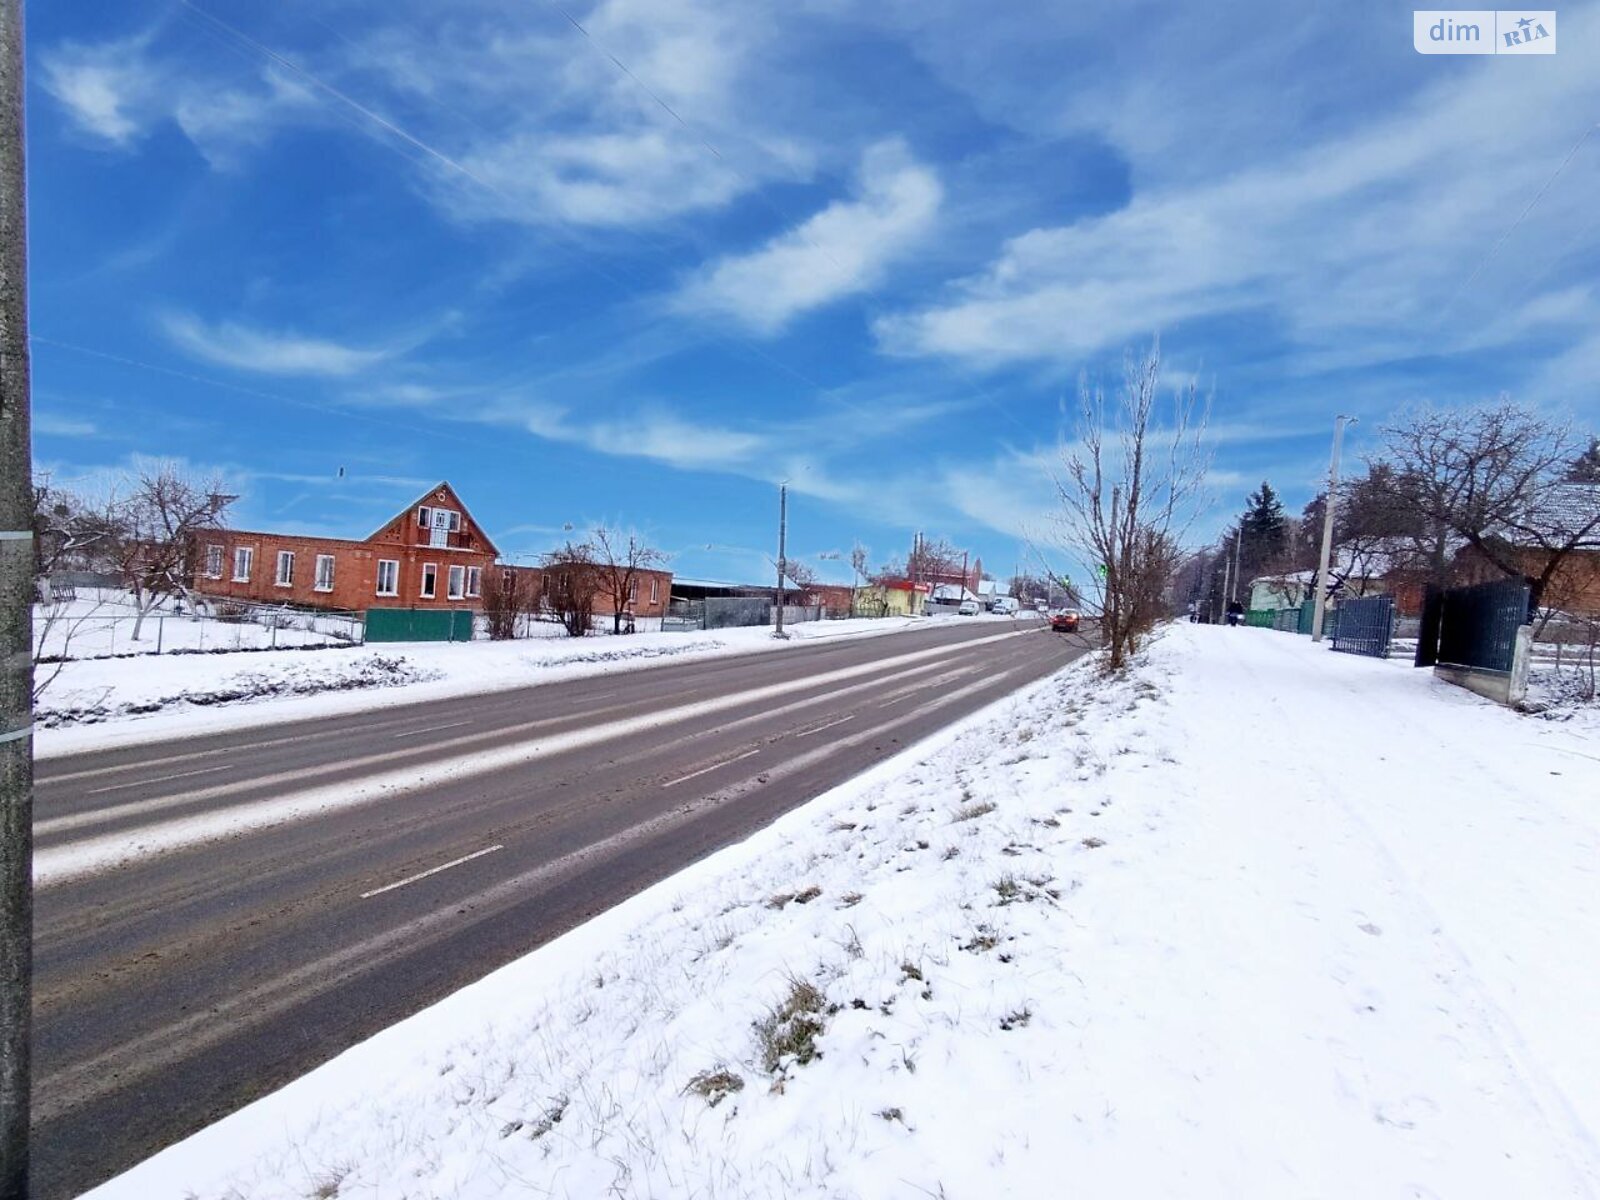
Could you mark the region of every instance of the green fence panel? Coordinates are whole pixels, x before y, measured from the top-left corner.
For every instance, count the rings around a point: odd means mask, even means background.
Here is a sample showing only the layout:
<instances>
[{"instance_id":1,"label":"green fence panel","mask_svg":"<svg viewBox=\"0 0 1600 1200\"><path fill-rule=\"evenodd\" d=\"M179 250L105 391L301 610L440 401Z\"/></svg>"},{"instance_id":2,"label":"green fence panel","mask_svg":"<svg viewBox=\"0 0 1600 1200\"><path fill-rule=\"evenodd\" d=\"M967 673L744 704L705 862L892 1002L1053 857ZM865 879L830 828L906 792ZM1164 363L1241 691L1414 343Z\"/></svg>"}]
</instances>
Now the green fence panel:
<instances>
[{"instance_id":1,"label":"green fence panel","mask_svg":"<svg viewBox=\"0 0 1600 1200\"><path fill-rule=\"evenodd\" d=\"M1248 626L1262 628L1272 628L1274 624L1277 610L1267 609L1254 609L1246 611L1244 623Z\"/></svg>"},{"instance_id":2,"label":"green fence panel","mask_svg":"<svg viewBox=\"0 0 1600 1200\"><path fill-rule=\"evenodd\" d=\"M444 642L471 641L473 634L474 614L468 610L376 608L366 611L366 642Z\"/></svg>"}]
</instances>

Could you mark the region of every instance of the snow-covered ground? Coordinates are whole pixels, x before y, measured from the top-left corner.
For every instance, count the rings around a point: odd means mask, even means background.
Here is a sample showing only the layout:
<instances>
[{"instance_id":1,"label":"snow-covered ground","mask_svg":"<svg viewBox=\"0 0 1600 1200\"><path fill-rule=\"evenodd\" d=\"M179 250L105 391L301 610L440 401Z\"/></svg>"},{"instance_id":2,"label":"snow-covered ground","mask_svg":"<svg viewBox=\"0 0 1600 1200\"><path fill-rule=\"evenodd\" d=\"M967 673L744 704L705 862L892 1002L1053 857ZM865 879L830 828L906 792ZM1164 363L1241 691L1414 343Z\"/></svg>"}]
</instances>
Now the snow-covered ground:
<instances>
[{"instance_id":1,"label":"snow-covered ground","mask_svg":"<svg viewBox=\"0 0 1600 1200\"><path fill-rule=\"evenodd\" d=\"M1600 1191L1600 974L1591 949L1600 942L1600 745L1591 728L1515 714L1390 663L1347 657L1271 631L1182 625L1170 628L1131 677L1108 683L1080 665L982 713L377 1037L92 1193L99 1200L163 1197L950 1197L1581 1197Z\"/></svg>"},{"instance_id":2,"label":"snow-covered ground","mask_svg":"<svg viewBox=\"0 0 1600 1200\"><path fill-rule=\"evenodd\" d=\"M790 627L788 641L775 640L769 628L758 628L467 643L400 643L290 651L155 656L75 661L62 664L38 701L36 747L40 756L52 756L193 733L202 733L525 686L584 675L629 670L657 663L772 650L785 646L885 634L942 622L1015 624L1032 618L984 616L973 618L889 618L810 622ZM57 664L40 664L40 675L56 672Z\"/></svg>"}]
</instances>

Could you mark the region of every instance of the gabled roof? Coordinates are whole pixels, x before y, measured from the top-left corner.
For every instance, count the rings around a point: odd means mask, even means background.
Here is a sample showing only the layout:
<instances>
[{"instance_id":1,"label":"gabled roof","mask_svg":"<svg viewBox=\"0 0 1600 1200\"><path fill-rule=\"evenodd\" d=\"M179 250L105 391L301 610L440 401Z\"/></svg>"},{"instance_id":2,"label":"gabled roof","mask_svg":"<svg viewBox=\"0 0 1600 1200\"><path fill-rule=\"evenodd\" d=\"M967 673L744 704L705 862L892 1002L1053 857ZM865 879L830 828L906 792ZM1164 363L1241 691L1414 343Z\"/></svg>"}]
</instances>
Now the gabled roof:
<instances>
[{"instance_id":1,"label":"gabled roof","mask_svg":"<svg viewBox=\"0 0 1600 1200\"><path fill-rule=\"evenodd\" d=\"M470 520L477 537L481 540L487 550L493 557L498 558L500 552L481 524L473 516L451 484L445 480L441 481L381 524L366 540L373 541L398 520L410 521L411 515L419 507L425 505L433 506L452 507L462 512L464 517Z\"/></svg>"},{"instance_id":2,"label":"gabled roof","mask_svg":"<svg viewBox=\"0 0 1600 1200\"><path fill-rule=\"evenodd\" d=\"M1567 482L1547 489L1540 496L1528 523L1546 532L1550 542L1558 544L1581 535L1583 547L1600 546L1600 484L1580 482ZM1531 544L1536 540L1513 530L1507 534L1508 540L1517 545Z\"/></svg>"}]
</instances>

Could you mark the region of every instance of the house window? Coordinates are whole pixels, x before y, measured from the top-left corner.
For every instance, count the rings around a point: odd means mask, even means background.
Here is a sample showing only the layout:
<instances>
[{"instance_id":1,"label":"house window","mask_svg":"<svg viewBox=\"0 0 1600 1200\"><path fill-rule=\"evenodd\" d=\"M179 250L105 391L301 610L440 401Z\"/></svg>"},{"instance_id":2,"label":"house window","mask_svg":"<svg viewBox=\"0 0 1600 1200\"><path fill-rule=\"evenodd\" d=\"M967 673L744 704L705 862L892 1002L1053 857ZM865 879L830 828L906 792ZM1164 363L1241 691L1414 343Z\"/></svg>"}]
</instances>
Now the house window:
<instances>
[{"instance_id":1,"label":"house window","mask_svg":"<svg viewBox=\"0 0 1600 1200\"><path fill-rule=\"evenodd\" d=\"M466 581L466 596L471 597L479 597L481 590L481 567L468 567Z\"/></svg>"},{"instance_id":2,"label":"house window","mask_svg":"<svg viewBox=\"0 0 1600 1200\"><path fill-rule=\"evenodd\" d=\"M334 572L335 560L333 555L316 555L315 590L322 592L332 592L334 584Z\"/></svg>"},{"instance_id":3,"label":"house window","mask_svg":"<svg viewBox=\"0 0 1600 1200\"><path fill-rule=\"evenodd\" d=\"M448 577L447 596L451 600L464 598L465 567L458 565L451 565L448 569Z\"/></svg>"},{"instance_id":4,"label":"house window","mask_svg":"<svg viewBox=\"0 0 1600 1200\"><path fill-rule=\"evenodd\" d=\"M637 604L638 588L637 579L629 582L628 597L628 602L631 607Z\"/></svg>"},{"instance_id":5,"label":"house window","mask_svg":"<svg viewBox=\"0 0 1600 1200\"><path fill-rule=\"evenodd\" d=\"M461 514L456 510L439 509L428 506L420 506L418 510L418 526L422 528L440 528L450 532L458 532L461 526Z\"/></svg>"},{"instance_id":6,"label":"house window","mask_svg":"<svg viewBox=\"0 0 1600 1200\"><path fill-rule=\"evenodd\" d=\"M379 560L377 565L376 588L376 594L380 596L398 596L398 560Z\"/></svg>"},{"instance_id":7,"label":"house window","mask_svg":"<svg viewBox=\"0 0 1600 1200\"><path fill-rule=\"evenodd\" d=\"M289 587L293 585L294 553L290 551L279 551L277 557L276 585L280 587Z\"/></svg>"},{"instance_id":8,"label":"house window","mask_svg":"<svg viewBox=\"0 0 1600 1200\"><path fill-rule=\"evenodd\" d=\"M208 578L217 579L221 578L223 571L223 547L219 545L207 545L205 552L205 574Z\"/></svg>"},{"instance_id":9,"label":"house window","mask_svg":"<svg viewBox=\"0 0 1600 1200\"><path fill-rule=\"evenodd\" d=\"M659 602L659 579L652 577L650 581L650 602L653 606Z\"/></svg>"},{"instance_id":10,"label":"house window","mask_svg":"<svg viewBox=\"0 0 1600 1200\"><path fill-rule=\"evenodd\" d=\"M233 582L248 582L252 573L254 551L252 547L239 547L234 550L233 565Z\"/></svg>"},{"instance_id":11,"label":"house window","mask_svg":"<svg viewBox=\"0 0 1600 1200\"><path fill-rule=\"evenodd\" d=\"M420 589L420 597L431 599L436 596L437 574L437 564L425 563L422 568L422 575Z\"/></svg>"}]
</instances>

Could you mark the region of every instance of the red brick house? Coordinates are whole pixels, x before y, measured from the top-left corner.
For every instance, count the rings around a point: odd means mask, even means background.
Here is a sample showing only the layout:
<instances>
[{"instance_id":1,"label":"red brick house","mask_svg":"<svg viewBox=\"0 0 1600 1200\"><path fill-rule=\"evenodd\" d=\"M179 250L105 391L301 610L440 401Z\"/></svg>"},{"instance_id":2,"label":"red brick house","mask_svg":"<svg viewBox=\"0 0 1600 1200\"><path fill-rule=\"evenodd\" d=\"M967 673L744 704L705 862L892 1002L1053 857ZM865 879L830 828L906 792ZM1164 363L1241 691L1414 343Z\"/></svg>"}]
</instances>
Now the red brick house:
<instances>
[{"instance_id":1,"label":"red brick house","mask_svg":"<svg viewBox=\"0 0 1600 1200\"><path fill-rule=\"evenodd\" d=\"M363 541L228 529L209 530L194 535L193 590L206 597L317 608L360 610L377 607L428 608L480 608L483 573L493 567L499 552L447 482L441 482Z\"/></svg>"},{"instance_id":2,"label":"red brick house","mask_svg":"<svg viewBox=\"0 0 1600 1200\"><path fill-rule=\"evenodd\" d=\"M623 610L633 614L636 619L659 618L666 614L671 597L673 575L671 571L637 568L631 581L630 595ZM562 570L559 563L540 567L522 566L497 566L510 578L513 574L522 581L519 586L526 588L526 594L536 599L542 595L545 575ZM593 612L596 618L613 616L615 612L613 590L608 580L601 578L595 596ZM603 577L612 569L602 565L589 564L583 568Z\"/></svg>"}]
</instances>

